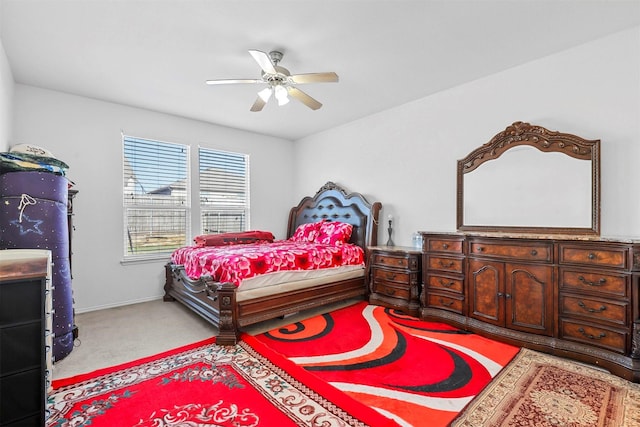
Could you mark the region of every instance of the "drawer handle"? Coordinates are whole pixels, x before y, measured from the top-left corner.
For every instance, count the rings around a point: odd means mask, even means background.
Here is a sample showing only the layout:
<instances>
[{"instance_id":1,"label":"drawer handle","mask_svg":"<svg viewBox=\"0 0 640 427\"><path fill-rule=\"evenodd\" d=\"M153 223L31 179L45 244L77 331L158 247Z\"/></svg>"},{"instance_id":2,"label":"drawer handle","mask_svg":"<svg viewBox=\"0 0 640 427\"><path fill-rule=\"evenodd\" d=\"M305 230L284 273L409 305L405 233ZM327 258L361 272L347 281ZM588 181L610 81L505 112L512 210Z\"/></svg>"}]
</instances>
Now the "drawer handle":
<instances>
[{"instance_id":1,"label":"drawer handle","mask_svg":"<svg viewBox=\"0 0 640 427\"><path fill-rule=\"evenodd\" d=\"M440 279L439 278L439 282L441 286L448 288L452 287L455 283L454 281L445 282L444 280Z\"/></svg>"},{"instance_id":2,"label":"drawer handle","mask_svg":"<svg viewBox=\"0 0 640 427\"><path fill-rule=\"evenodd\" d=\"M607 308L606 306L602 305L597 309L587 307L582 301L578 301L578 305L583 309L588 312L593 313L600 313L606 310Z\"/></svg>"},{"instance_id":3,"label":"drawer handle","mask_svg":"<svg viewBox=\"0 0 640 427\"><path fill-rule=\"evenodd\" d=\"M599 340L606 337L606 333L602 332L597 336L591 335L593 334L589 334L581 327L577 330L584 336L592 340Z\"/></svg>"},{"instance_id":4,"label":"drawer handle","mask_svg":"<svg viewBox=\"0 0 640 427\"><path fill-rule=\"evenodd\" d=\"M441 297L439 300L439 301L442 306L447 307L451 307L454 303L454 301L445 302Z\"/></svg>"},{"instance_id":5,"label":"drawer handle","mask_svg":"<svg viewBox=\"0 0 640 427\"><path fill-rule=\"evenodd\" d=\"M484 251L484 247L478 246L477 247L477 252L482 252Z\"/></svg>"},{"instance_id":6,"label":"drawer handle","mask_svg":"<svg viewBox=\"0 0 640 427\"><path fill-rule=\"evenodd\" d=\"M448 263L443 262L445 261L440 260L439 263L441 267L445 268L449 268L453 266L454 264L453 260Z\"/></svg>"},{"instance_id":7,"label":"drawer handle","mask_svg":"<svg viewBox=\"0 0 640 427\"><path fill-rule=\"evenodd\" d=\"M531 250L530 254L532 255L530 256L537 256L538 254L537 250L536 249L532 249L534 250Z\"/></svg>"},{"instance_id":8,"label":"drawer handle","mask_svg":"<svg viewBox=\"0 0 640 427\"><path fill-rule=\"evenodd\" d=\"M395 289L387 288L386 289L386 294L390 295L394 295L395 293Z\"/></svg>"},{"instance_id":9,"label":"drawer handle","mask_svg":"<svg viewBox=\"0 0 640 427\"><path fill-rule=\"evenodd\" d=\"M588 258L590 260L592 260L596 259L596 254L592 253L589 253Z\"/></svg>"},{"instance_id":10,"label":"drawer handle","mask_svg":"<svg viewBox=\"0 0 640 427\"><path fill-rule=\"evenodd\" d=\"M394 273L386 273L385 276L386 279L389 280L395 280L396 276L396 274Z\"/></svg>"},{"instance_id":11,"label":"drawer handle","mask_svg":"<svg viewBox=\"0 0 640 427\"><path fill-rule=\"evenodd\" d=\"M507 299L511 298L512 296L511 294L507 293L498 292L497 295L499 298L504 296Z\"/></svg>"},{"instance_id":12,"label":"drawer handle","mask_svg":"<svg viewBox=\"0 0 640 427\"><path fill-rule=\"evenodd\" d=\"M449 245L446 243L445 242L442 246L445 250L449 248Z\"/></svg>"},{"instance_id":13,"label":"drawer handle","mask_svg":"<svg viewBox=\"0 0 640 427\"><path fill-rule=\"evenodd\" d=\"M593 286L595 287L604 285L606 283L606 279L604 278L599 279L597 282L594 282L586 280L583 276L578 276L578 280L589 286Z\"/></svg>"}]
</instances>

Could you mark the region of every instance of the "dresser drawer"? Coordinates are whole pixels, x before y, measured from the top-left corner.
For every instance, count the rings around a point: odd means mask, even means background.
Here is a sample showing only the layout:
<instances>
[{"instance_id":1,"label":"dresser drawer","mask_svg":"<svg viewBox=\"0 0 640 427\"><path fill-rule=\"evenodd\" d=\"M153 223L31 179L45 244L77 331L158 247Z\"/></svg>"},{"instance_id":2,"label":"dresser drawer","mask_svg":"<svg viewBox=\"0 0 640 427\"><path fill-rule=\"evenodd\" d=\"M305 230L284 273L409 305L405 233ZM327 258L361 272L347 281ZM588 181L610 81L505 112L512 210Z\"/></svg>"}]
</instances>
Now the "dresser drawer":
<instances>
[{"instance_id":1,"label":"dresser drawer","mask_svg":"<svg viewBox=\"0 0 640 427\"><path fill-rule=\"evenodd\" d=\"M456 298L451 296L442 295L433 293L430 293L427 298L426 302L428 307L447 310L455 312L461 314L463 313L463 299Z\"/></svg>"},{"instance_id":2,"label":"dresser drawer","mask_svg":"<svg viewBox=\"0 0 640 427\"><path fill-rule=\"evenodd\" d=\"M559 264L575 264L597 266L625 269L628 269L628 249L624 248L598 249L594 249L582 246L574 246L562 243L559 247Z\"/></svg>"},{"instance_id":3,"label":"dresser drawer","mask_svg":"<svg viewBox=\"0 0 640 427\"><path fill-rule=\"evenodd\" d=\"M560 315L566 317L575 316L579 316L592 319L596 321L610 323L615 325L628 326L628 303L612 302L604 300L585 298L581 296L561 295L560 300Z\"/></svg>"},{"instance_id":4,"label":"dresser drawer","mask_svg":"<svg viewBox=\"0 0 640 427\"><path fill-rule=\"evenodd\" d=\"M444 290L461 294L463 293L463 280L461 279L451 278L437 275L427 274L426 277L426 283L429 288L433 290Z\"/></svg>"},{"instance_id":5,"label":"dresser drawer","mask_svg":"<svg viewBox=\"0 0 640 427\"><path fill-rule=\"evenodd\" d=\"M459 258L441 257L439 256L427 255L427 268L432 270L436 270L447 271L457 273L463 273L463 259Z\"/></svg>"},{"instance_id":6,"label":"dresser drawer","mask_svg":"<svg viewBox=\"0 0 640 427\"><path fill-rule=\"evenodd\" d=\"M621 353L626 353L627 332L604 327L596 326L590 324L572 320L565 319L561 319L559 330L561 338L607 349Z\"/></svg>"},{"instance_id":7,"label":"dresser drawer","mask_svg":"<svg viewBox=\"0 0 640 427\"><path fill-rule=\"evenodd\" d=\"M457 254L463 254L463 245L462 240L454 240L438 238L426 236L425 249L431 252L441 252Z\"/></svg>"},{"instance_id":8,"label":"dresser drawer","mask_svg":"<svg viewBox=\"0 0 640 427\"><path fill-rule=\"evenodd\" d=\"M543 242L529 242L517 245L514 245L484 241L470 241L469 255L485 256L490 257L498 257L502 259L509 260L515 259L529 261L539 261L552 262L553 247L551 243Z\"/></svg>"},{"instance_id":9,"label":"dresser drawer","mask_svg":"<svg viewBox=\"0 0 640 427\"><path fill-rule=\"evenodd\" d=\"M405 300L409 300L410 296L410 290L405 286L397 286L393 284L386 282L378 282L374 281L373 292L382 295L394 298L397 298Z\"/></svg>"},{"instance_id":10,"label":"dresser drawer","mask_svg":"<svg viewBox=\"0 0 640 427\"><path fill-rule=\"evenodd\" d=\"M629 292L630 284L630 275L621 274L584 271L566 268L560 268L560 283L559 285L560 291L568 291L580 293L586 292L606 296L604 295L627 298Z\"/></svg>"},{"instance_id":11,"label":"dresser drawer","mask_svg":"<svg viewBox=\"0 0 640 427\"><path fill-rule=\"evenodd\" d=\"M414 270L418 269L418 255L407 256L397 255L389 253L375 253L373 257L373 266L381 266L394 267Z\"/></svg>"}]
</instances>

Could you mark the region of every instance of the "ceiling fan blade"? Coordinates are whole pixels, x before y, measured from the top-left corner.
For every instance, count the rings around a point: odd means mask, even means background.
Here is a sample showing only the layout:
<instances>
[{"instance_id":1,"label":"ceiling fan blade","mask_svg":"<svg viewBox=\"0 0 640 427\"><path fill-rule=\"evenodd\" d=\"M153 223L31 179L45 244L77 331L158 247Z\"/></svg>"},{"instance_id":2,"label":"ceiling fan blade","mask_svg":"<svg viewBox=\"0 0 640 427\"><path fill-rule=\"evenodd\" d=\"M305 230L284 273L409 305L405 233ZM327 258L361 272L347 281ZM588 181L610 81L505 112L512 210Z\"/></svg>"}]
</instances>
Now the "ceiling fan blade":
<instances>
[{"instance_id":1,"label":"ceiling fan blade","mask_svg":"<svg viewBox=\"0 0 640 427\"><path fill-rule=\"evenodd\" d=\"M278 74L268 54L264 52L256 50L249 50L249 52L265 73L272 74Z\"/></svg>"},{"instance_id":2,"label":"ceiling fan blade","mask_svg":"<svg viewBox=\"0 0 640 427\"><path fill-rule=\"evenodd\" d=\"M262 97L258 96L256 100L252 106L250 110L252 112L259 112L263 109L266 104L266 102Z\"/></svg>"},{"instance_id":3,"label":"ceiling fan blade","mask_svg":"<svg viewBox=\"0 0 640 427\"><path fill-rule=\"evenodd\" d=\"M300 90L295 87L290 86L286 88L290 95L300 101L313 110L316 110L322 107L322 104L304 92Z\"/></svg>"},{"instance_id":4,"label":"ceiling fan blade","mask_svg":"<svg viewBox=\"0 0 640 427\"><path fill-rule=\"evenodd\" d=\"M338 82L339 78L335 72L325 72L321 73L317 73L299 74L289 76L290 80L294 83L299 84L311 83L334 82Z\"/></svg>"},{"instance_id":5,"label":"ceiling fan blade","mask_svg":"<svg viewBox=\"0 0 640 427\"><path fill-rule=\"evenodd\" d=\"M264 83L264 81L260 79L221 79L219 80L208 80L207 79L206 84L212 85L227 84L251 83Z\"/></svg>"}]
</instances>

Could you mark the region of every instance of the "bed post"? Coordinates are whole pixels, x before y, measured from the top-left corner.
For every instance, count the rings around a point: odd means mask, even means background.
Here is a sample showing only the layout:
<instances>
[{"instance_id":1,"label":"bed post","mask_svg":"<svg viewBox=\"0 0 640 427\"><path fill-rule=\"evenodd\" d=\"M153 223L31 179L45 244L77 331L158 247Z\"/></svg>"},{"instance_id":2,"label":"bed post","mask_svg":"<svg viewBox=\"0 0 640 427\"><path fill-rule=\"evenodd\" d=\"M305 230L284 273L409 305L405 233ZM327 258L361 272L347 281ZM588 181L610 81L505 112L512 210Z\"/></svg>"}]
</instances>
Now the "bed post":
<instances>
[{"instance_id":1,"label":"bed post","mask_svg":"<svg viewBox=\"0 0 640 427\"><path fill-rule=\"evenodd\" d=\"M236 286L231 283L223 283L218 285L217 294L217 300L219 307L219 332L216 339L216 343L219 345L235 345L238 340L237 312L236 297Z\"/></svg>"},{"instance_id":2,"label":"bed post","mask_svg":"<svg viewBox=\"0 0 640 427\"><path fill-rule=\"evenodd\" d=\"M173 278L171 264L170 262L166 264L165 265L165 281L164 288L165 294L163 297L163 301L167 302L171 302L175 301L175 298L170 295L169 293L171 289L171 285L173 281Z\"/></svg>"}]
</instances>

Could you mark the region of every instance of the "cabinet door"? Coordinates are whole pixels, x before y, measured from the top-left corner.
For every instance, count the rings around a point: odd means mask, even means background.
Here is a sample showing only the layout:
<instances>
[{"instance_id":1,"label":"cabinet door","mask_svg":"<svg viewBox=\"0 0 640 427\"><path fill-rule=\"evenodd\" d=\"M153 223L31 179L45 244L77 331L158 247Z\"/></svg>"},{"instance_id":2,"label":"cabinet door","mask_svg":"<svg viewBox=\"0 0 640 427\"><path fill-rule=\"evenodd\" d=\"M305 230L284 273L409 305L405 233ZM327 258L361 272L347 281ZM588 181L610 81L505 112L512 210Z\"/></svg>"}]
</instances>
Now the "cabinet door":
<instances>
[{"instance_id":1,"label":"cabinet door","mask_svg":"<svg viewBox=\"0 0 640 427\"><path fill-rule=\"evenodd\" d=\"M545 265L533 265L506 263L505 268L506 277L504 298L505 304L505 327L512 329L551 336L553 331L552 325L553 321L552 305L553 289L553 267Z\"/></svg>"},{"instance_id":2,"label":"cabinet door","mask_svg":"<svg viewBox=\"0 0 640 427\"><path fill-rule=\"evenodd\" d=\"M470 259L468 269L469 293L469 308L470 316L482 321L500 326L504 326L504 305L502 300L504 281L504 267L503 263L482 260Z\"/></svg>"}]
</instances>

